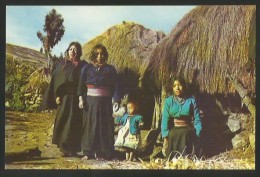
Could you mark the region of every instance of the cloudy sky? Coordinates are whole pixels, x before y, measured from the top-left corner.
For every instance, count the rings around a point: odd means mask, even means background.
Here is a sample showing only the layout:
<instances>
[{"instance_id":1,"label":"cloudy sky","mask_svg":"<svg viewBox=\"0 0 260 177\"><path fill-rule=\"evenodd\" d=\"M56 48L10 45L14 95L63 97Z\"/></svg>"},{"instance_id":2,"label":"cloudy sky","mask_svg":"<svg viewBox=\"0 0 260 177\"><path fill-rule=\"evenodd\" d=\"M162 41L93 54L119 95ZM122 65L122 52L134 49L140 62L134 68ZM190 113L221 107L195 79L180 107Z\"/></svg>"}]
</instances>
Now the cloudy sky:
<instances>
[{"instance_id":1,"label":"cloudy sky","mask_svg":"<svg viewBox=\"0 0 260 177\"><path fill-rule=\"evenodd\" d=\"M120 24L124 21L132 21L142 25L147 28L165 32L168 35L172 29L179 21L182 17L196 6L6 6L6 42L12 44L26 47L37 50L41 48L41 43L37 37L36 33L39 31L43 32L43 27L46 14L53 8L64 18L65 34L59 43L53 49L53 54L59 55L61 52L63 53L68 45L72 41L79 41L82 45L104 32L109 28L115 25Z\"/></svg>"}]
</instances>

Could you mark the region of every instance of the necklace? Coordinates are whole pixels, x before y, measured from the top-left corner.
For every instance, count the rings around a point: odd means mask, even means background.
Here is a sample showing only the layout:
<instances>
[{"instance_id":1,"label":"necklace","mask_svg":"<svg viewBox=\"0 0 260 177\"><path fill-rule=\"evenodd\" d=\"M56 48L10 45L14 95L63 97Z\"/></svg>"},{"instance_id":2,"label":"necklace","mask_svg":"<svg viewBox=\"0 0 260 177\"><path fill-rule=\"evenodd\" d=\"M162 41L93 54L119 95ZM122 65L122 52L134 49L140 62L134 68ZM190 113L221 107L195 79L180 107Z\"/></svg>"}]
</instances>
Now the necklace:
<instances>
[{"instance_id":1,"label":"necklace","mask_svg":"<svg viewBox=\"0 0 260 177\"><path fill-rule=\"evenodd\" d=\"M174 97L177 102L181 104L184 104L185 100L184 98L181 98L177 96Z\"/></svg>"}]
</instances>

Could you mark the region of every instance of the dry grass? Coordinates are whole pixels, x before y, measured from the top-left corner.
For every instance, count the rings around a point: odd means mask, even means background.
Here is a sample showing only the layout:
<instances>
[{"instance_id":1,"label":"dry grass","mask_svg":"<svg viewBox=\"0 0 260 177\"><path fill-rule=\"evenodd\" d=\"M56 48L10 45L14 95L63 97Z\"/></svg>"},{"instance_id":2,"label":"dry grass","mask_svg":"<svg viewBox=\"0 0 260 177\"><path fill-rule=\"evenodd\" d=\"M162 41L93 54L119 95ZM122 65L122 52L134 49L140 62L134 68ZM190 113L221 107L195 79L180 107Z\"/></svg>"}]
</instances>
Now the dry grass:
<instances>
[{"instance_id":1,"label":"dry grass","mask_svg":"<svg viewBox=\"0 0 260 177\"><path fill-rule=\"evenodd\" d=\"M249 43L250 27L256 23L254 19L256 8L256 6L248 5L238 6L240 5L225 5L223 6L200 6L194 9L183 18L175 27L171 32L152 52L149 65L146 71L151 80L155 80L158 88L160 88L168 79L172 75L182 73L187 80L192 80L194 70L198 71L197 81L201 92L205 92L210 94L223 93L234 93L235 89L226 82L227 72L240 79L245 87L250 91L255 91L255 75L250 75L246 70L248 62ZM256 68L252 68L253 72Z\"/></svg>"},{"instance_id":2,"label":"dry grass","mask_svg":"<svg viewBox=\"0 0 260 177\"><path fill-rule=\"evenodd\" d=\"M181 156L177 158L175 156L172 160L155 159L150 162L146 162L142 161L143 168L146 169L175 169L182 170L186 169L199 170L222 170L226 169L239 170L254 170L255 168L255 161L254 152L251 147L247 147L246 151L240 150L233 150L228 152L222 153L218 155L208 159L198 158L196 156L190 157L185 157Z\"/></svg>"}]
</instances>

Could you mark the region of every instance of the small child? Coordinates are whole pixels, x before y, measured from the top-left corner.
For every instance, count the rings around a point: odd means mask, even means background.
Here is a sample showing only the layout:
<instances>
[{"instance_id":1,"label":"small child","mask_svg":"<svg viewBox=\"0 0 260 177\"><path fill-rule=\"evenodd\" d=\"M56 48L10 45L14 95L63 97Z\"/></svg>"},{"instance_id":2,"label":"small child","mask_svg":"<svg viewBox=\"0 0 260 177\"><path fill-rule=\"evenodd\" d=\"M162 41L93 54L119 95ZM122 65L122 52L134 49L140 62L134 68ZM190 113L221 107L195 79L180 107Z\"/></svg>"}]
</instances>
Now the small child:
<instances>
[{"instance_id":1,"label":"small child","mask_svg":"<svg viewBox=\"0 0 260 177\"><path fill-rule=\"evenodd\" d=\"M126 151L126 161L133 161L134 151L135 150L139 147L141 143L140 128L142 125L143 127L143 118L141 115L137 114L138 110L138 106L137 102L132 101L127 103L127 113L126 113L121 117L116 117L115 123L120 124L124 126L119 130L117 139L114 146L118 149L122 149Z\"/></svg>"}]
</instances>

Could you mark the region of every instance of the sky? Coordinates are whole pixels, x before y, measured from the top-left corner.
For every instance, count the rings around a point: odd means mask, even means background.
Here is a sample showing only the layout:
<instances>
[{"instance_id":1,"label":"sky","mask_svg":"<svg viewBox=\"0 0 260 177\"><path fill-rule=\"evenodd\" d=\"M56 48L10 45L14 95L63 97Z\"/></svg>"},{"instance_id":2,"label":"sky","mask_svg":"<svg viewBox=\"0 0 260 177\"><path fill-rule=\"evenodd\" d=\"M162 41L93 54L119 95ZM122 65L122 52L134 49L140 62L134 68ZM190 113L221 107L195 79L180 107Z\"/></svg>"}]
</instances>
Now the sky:
<instances>
[{"instance_id":1,"label":"sky","mask_svg":"<svg viewBox=\"0 0 260 177\"><path fill-rule=\"evenodd\" d=\"M61 14L64 20L65 32L63 37L59 43L52 49L52 53L58 56L66 50L70 42L77 41L83 45L97 36L103 33L112 26L123 23L121 21L130 21L142 25L146 28L152 29L158 31L163 31L166 35L169 34L174 27L182 18L186 14L197 6L6 6L6 43L17 45L34 49L39 51L42 45L36 34L39 31L45 35L43 28L45 17L53 8L56 9L57 13Z\"/></svg>"}]
</instances>

